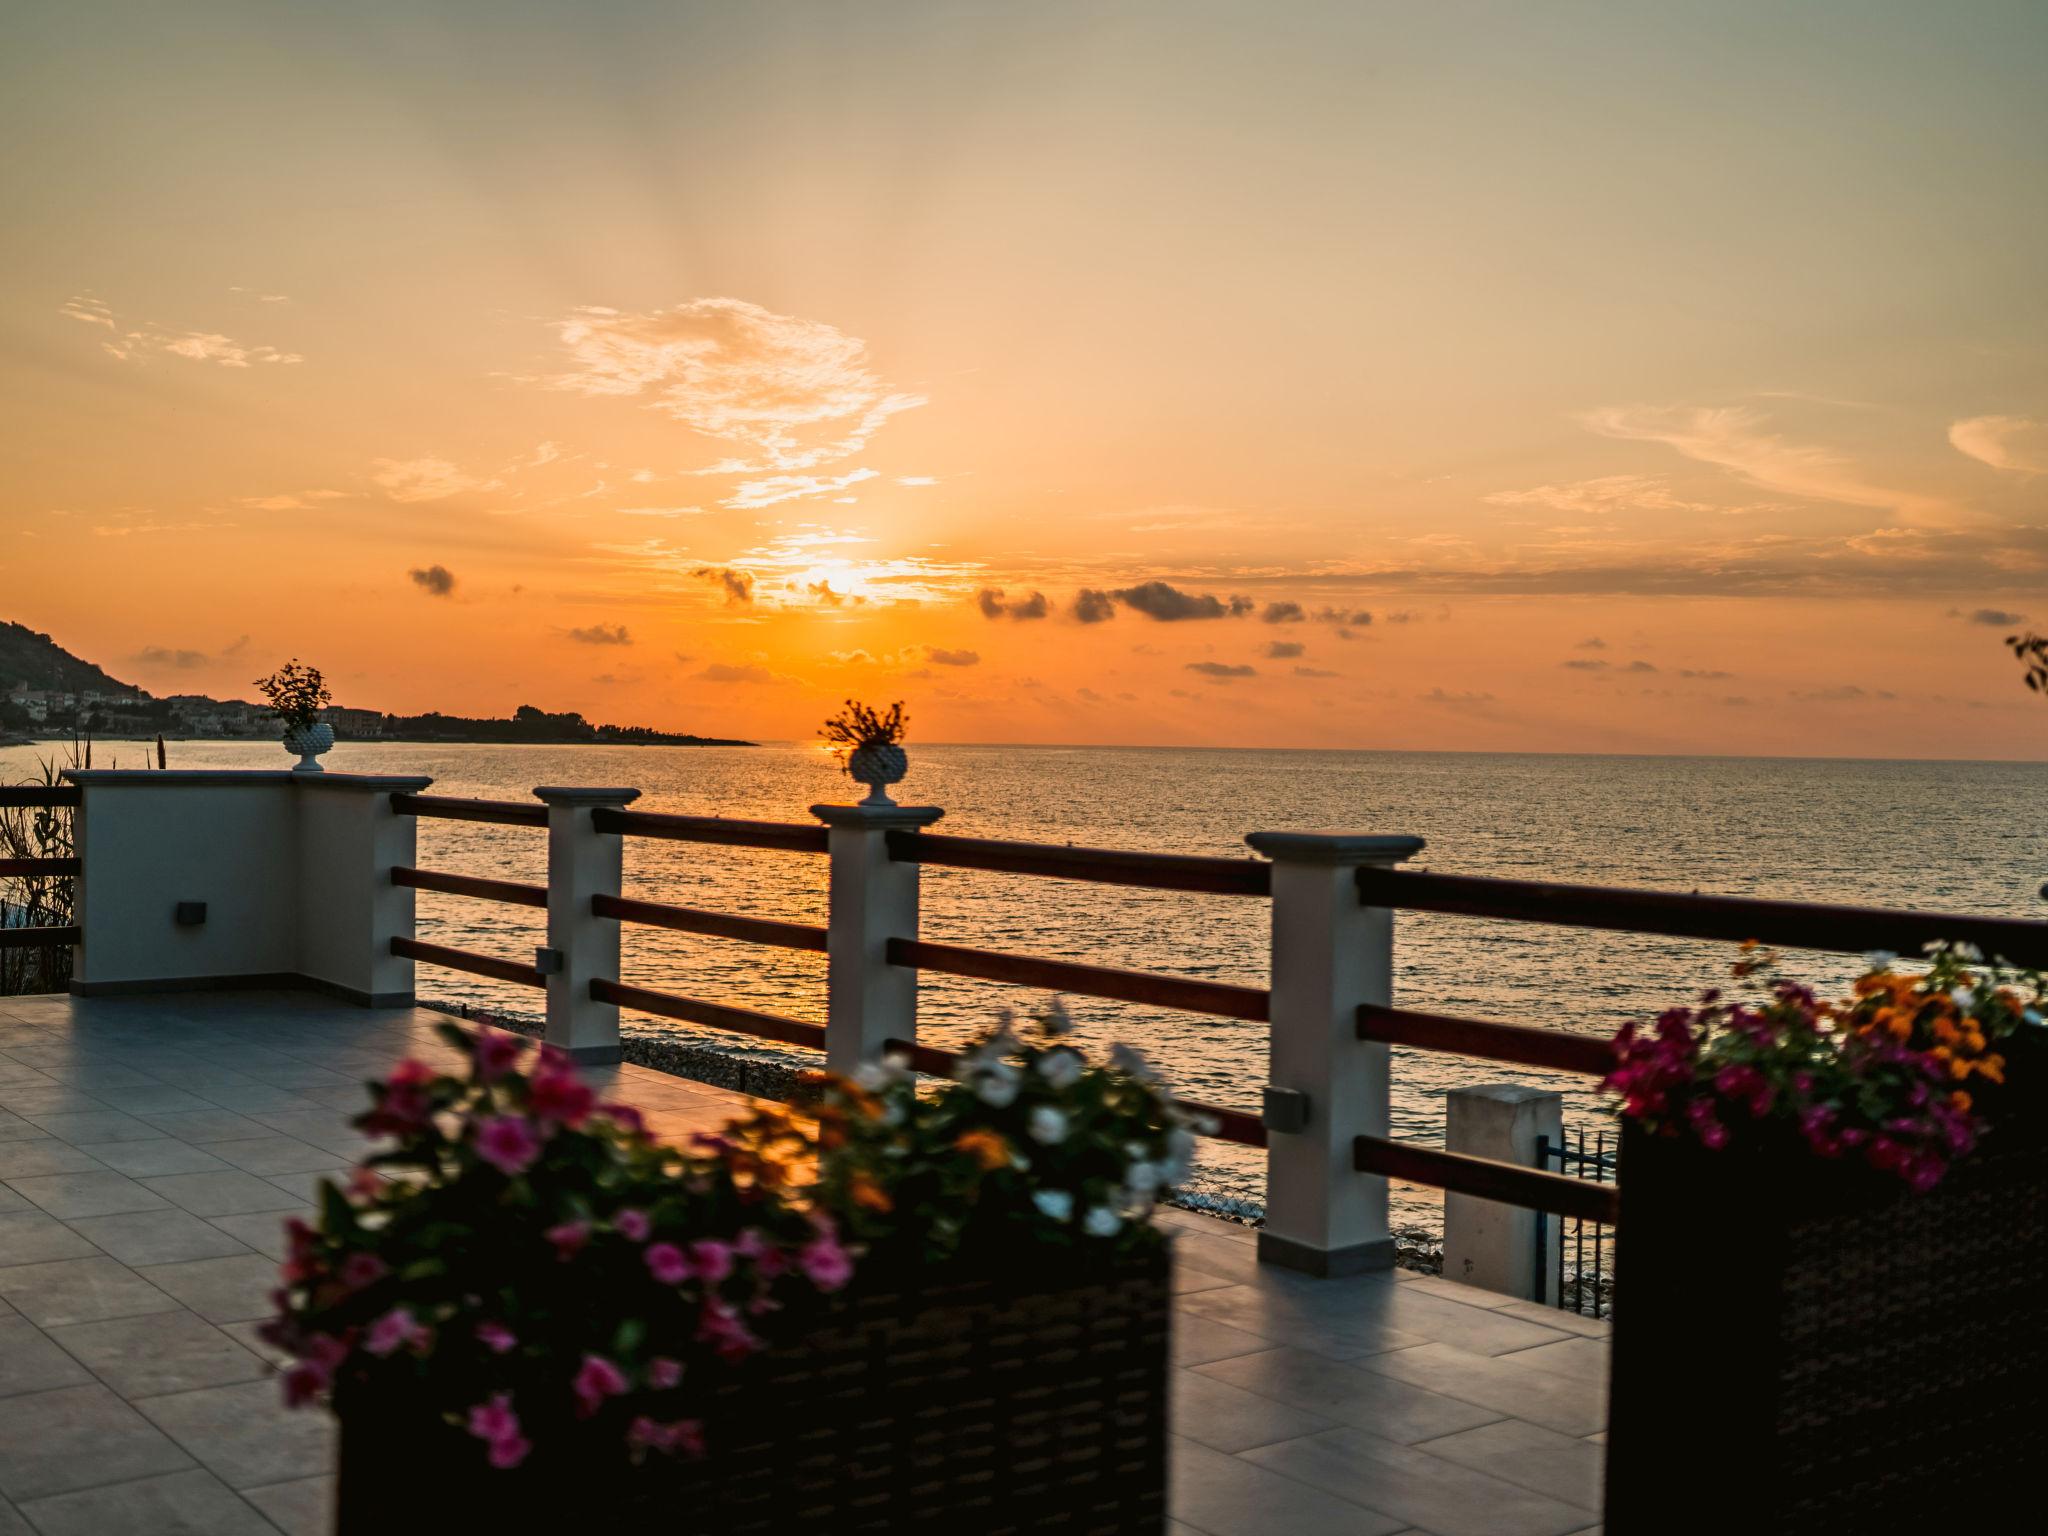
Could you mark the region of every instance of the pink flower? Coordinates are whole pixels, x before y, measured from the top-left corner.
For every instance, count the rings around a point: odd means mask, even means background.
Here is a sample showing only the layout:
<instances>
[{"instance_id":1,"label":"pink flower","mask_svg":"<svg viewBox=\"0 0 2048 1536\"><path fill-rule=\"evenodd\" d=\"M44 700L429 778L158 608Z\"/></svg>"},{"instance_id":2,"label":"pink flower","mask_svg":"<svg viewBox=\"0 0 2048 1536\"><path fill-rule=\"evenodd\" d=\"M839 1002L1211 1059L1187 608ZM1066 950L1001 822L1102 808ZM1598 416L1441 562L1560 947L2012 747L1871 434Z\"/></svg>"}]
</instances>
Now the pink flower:
<instances>
[{"instance_id":1,"label":"pink flower","mask_svg":"<svg viewBox=\"0 0 2048 1536\"><path fill-rule=\"evenodd\" d=\"M374 1169L364 1166L358 1166L351 1171L347 1187L349 1195L359 1203L368 1203L383 1193L385 1182Z\"/></svg>"},{"instance_id":2,"label":"pink flower","mask_svg":"<svg viewBox=\"0 0 2048 1536\"><path fill-rule=\"evenodd\" d=\"M599 1111L621 1129L636 1137L645 1137L648 1133L645 1117L637 1108L621 1103L610 1103L599 1106Z\"/></svg>"},{"instance_id":3,"label":"pink flower","mask_svg":"<svg viewBox=\"0 0 2048 1536\"><path fill-rule=\"evenodd\" d=\"M511 1116L496 1116L485 1120L477 1127L474 1138L477 1155L510 1178L523 1172L537 1160L540 1150L540 1140L533 1125L527 1120Z\"/></svg>"},{"instance_id":4,"label":"pink flower","mask_svg":"<svg viewBox=\"0 0 2048 1536\"><path fill-rule=\"evenodd\" d=\"M588 1222L576 1220L558 1224L546 1230L545 1239L555 1247L558 1260L569 1261L590 1241L591 1229Z\"/></svg>"},{"instance_id":5,"label":"pink flower","mask_svg":"<svg viewBox=\"0 0 2048 1536\"><path fill-rule=\"evenodd\" d=\"M531 1442L520 1433L520 1421L512 1409L510 1394L498 1393L485 1403L474 1406L469 1413L468 1428L470 1434L487 1442L489 1464L496 1469L510 1469L519 1465L532 1450Z\"/></svg>"},{"instance_id":6,"label":"pink flower","mask_svg":"<svg viewBox=\"0 0 2048 1536\"><path fill-rule=\"evenodd\" d=\"M572 1387L576 1396L578 1417L587 1418L598 1412L606 1398L623 1394L629 1388L626 1378L616 1365L600 1356L586 1354Z\"/></svg>"},{"instance_id":7,"label":"pink flower","mask_svg":"<svg viewBox=\"0 0 2048 1536\"><path fill-rule=\"evenodd\" d=\"M409 1057L402 1060L394 1067L387 1080L389 1087L423 1087L433 1081L437 1074L432 1066L421 1060Z\"/></svg>"},{"instance_id":8,"label":"pink flower","mask_svg":"<svg viewBox=\"0 0 2048 1536\"><path fill-rule=\"evenodd\" d=\"M850 1280L853 1270L851 1257L830 1232L824 1232L800 1249L797 1256L798 1262L804 1273L819 1290L828 1292L840 1289Z\"/></svg>"},{"instance_id":9,"label":"pink flower","mask_svg":"<svg viewBox=\"0 0 2048 1536\"><path fill-rule=\"evenodd\" d=\"M692 1274L691 1266L681 1249L674 1244L664 1242L650 1245L644 1252L644 1260L653 1278L661 1284L670 1285L680 1284Z\"/></svg>"},{"instance_id":10,"label":"pink flower","mask_svg":"<svg viewBox=\"0 0 2048 1536\"><path fill-rule=\"evenodd\" d=\"M704 1445L701 1420L688 1419L662 1423L644 1415L634 1419L628 1431L628 1444L635 1450L654 1450L666 1454L683 1453L694 1457L703 1455Z\"/></svg>"},{"instance_id":11,"label":"pink flower","mask_svg":"<svg viewBox=\"0 0 2048 1536\"><path fill-rule=\"evenodd\" d=\"M715 1284L722 1281L731 1274L734 1266L732 1246L715 1239L702 1239L692 1243L690 1249L691 1263L696 1274L708 1283Z\"/></svg>"},{"instance_id":12,"label":"pink flower","mask_svg":"<svg viewBox=\"0 0 2048 1536\"><path fill-rule=\"evenodd\" d=\"M489 1463L495 1469L508 1470L519 1466L532 1450L531 1442L521 1435L513 1434L490 1442L487 1452Z\"/></svg>"},{"instance_id":13,"label":"pink flower","mask_svg":"<svg viewBox=\"0 0 2048 1536\"><path fill-rule=\"evenodd\" d=\"M331 1375L327 1370L312 1362L301 1362L287 1369L282 1376L284 1400L288 1407L299 1407L317 1401L331 1386Z\"/></svg>"},{"instance_id":14,"label":"pink flower","mask_svg":"<svg viewBox=\"0 0 2048 1536\"><path fill-rule=\"evenodd\" d=\"M593 1091L577 1078L572 1067L544 1062L542 1069L532 1078L528 1106L536 1117L574 1128L581 1125L595 1109L596 1100Z\"/></svg>"},{"instance_id":15,"label":"pink flower","mask_svg":"<svg viewBox=\"0 0 2048 1536\"><path fill-rule=\"evenodd\" d=\"M707 1301L700 1316L697 1338L712 1345L721 1358L731 1362L741 1359L762 1347L762 1341L748 1328L738 1312L728 1303L715 1298Z\"/></svg>"},{"instance_id":16,"label":"pink flower","mask_svg":"<svg viewBox=\"0 0 2048 1536\"><path fill-rule=\"evenodd\" d=\"M651 1223L645 1212L631 1207L618 1211L613 1218L613 1226L622 1235L632 1241L639 1242L646 1239L651 1229Z\"/></svg>"},{"instance_id":17,"label":"pink flower","mask_svg":"<svg viewBox=\"0 0 2048 1536\"><path fill-rule=\"evenodd\" d=\"M426 1344L431 1336L430 1330L420 1324L407 1307L401 1305L393 1308L371 1324L365 1339L364 1347L372 1356L387 1357L400 1349Z\"/></svg>"},{"instance_id":18,"label":"pink flower","mask_svg":"<svg viewBox=\"0 0 2048 1536\"><path fill-rule=\"evenodd\" d=\"M647 1375L649 1385L657 1390L671 1389L680 1383L684 1369L678 1361L665 1357L655 1357L649 1361Z\"/></svg>"},{"instance_id":19,"label":"pink flower","mask_svg":"<svg viewBox=\"0 0 2048 1536\"><path fill-rule=\"evenodd\" d=\"M482 1081L489 1082L501 1077L515 1066L527 1048L528 1042L519 1035L483 1028L476 1036L475 1057L477 1075Z\"/></svg>"},{"instance_id":20,"label":"pink flower","mask_svg":"<svg viewBox=\"0 0 2048 1536\"><path fill-rule=\"evenodd\" d=\"M351 1290L360 1289L373 1283L388 1273L388 1266L374 1254L361 1251L349 1254L340 1267L339 1276L342 1283Z\"/></svg>"},{"instance_id":21,"label":"pink flower","mask_svg":"<svg viewBox=\"0 0 2048 1536\"><path fill-rule=\"evenodd\" d=\"M516 1335L504 1324L494 1321L485 1321L477 1325L474 1331L478 1340L495 1353L504 1354L516 1347L518 1342Z\"/></svg>"}]
</instances>

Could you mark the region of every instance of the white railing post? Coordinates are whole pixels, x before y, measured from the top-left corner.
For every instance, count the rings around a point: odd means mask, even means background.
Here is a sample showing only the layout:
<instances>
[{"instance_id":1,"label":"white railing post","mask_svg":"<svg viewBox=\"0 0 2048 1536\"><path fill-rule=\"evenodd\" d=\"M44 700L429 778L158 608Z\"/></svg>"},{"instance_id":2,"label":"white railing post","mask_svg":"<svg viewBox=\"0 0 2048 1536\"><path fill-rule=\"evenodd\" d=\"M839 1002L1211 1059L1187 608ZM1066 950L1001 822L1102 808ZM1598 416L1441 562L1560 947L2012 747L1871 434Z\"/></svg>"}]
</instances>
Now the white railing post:
<instances>
[{"instance_id":1,"label":"white railing post","mask_svg":"<svg viewBox=\"0 0 2048 1536\"><path fill-rule=\"evenodd\" d=\"M919 930L919 865L891 859L886 841L891 831L914 831L938 821L944 811L933 807L849 805L815 805L811 811L828 826L829 876L827 1071L849 1075L864 1062L878 1060L888 1039L916 1040L917 971L889 964L886 951L889 938L917 939Z\"/></svg>"},{"instance_id":2,"label":"white railing post","mask_svg":"<svg viewBox=\"0 0 2048 1536\"><path fill-rule=\"evenodd\" d=\"M1415 837L1265 832L1248 835L1247 843L1272 861L1272 929L1266 1217L1258 1242L1260 1260L1319 1276L1338 1276L1392 1266L1386 1181L1354 1169L1353 1140L1358 1134L1386 1135L1389 1127L1389 1046L1357 1037L1358 1005L1391 1003L1392 912L1364 904L1355 878L1360 867L1393 865L1418 853L1424 842Z\"/></svg>"},{"instance_id":3,"label":"white railing post","mask_svg":"<svg viewBox=\"0 0 2048 1536\"><path fill-rule=\"evenodd\" d=\"M600 894L619 896L622 882L622 837L596 831L591 816L596 809L623 807L639 797L635 788L541 787L533 791L548 807L547 944L536 957L546 979L546 1040L582 1064L605 1065L620 1060L619 1013L617 1005L591 997L591 980L619 980L620 923L593 915L591 898Z\"/></svg>"},{"instance_id":4,"label":"white railing post","mask_svg":"<svg viewBox=\"0 0 2048 1536\"><path fill-rule=\"evenodd\" d=\"M1444 1277L1502 1294L1548 1302L1548 1280L1554 1275L1562 1223L1554 1218L1545 1224L1545 1251L1540 1261L1536 1249L1537 1211L1446 1190L1444 1216ZM1529 1086L1503 1083L1456 1088L1446 1094L1446 1149L1525 1167L1538 1167L1538 1140L1546 1137L1551 1148L1561 1146L1562 1094Z\"/></svg>"}]
</instances>

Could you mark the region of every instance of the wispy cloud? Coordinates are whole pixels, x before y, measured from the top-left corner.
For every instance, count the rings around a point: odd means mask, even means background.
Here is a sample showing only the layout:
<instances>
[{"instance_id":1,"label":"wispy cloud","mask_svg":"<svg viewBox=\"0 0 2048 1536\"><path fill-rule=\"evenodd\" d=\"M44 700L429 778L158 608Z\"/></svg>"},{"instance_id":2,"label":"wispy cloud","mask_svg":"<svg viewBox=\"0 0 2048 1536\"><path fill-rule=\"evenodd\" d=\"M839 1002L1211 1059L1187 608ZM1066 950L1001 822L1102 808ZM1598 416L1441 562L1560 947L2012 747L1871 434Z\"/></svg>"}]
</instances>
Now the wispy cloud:
<instances>
[{"instance_id":1,"label":"wispy cloud","mask_svg":"<svg viewBox=\"0 0 2048 1536\"><path fill-rule=\"evenodd\" d=\"M1582 515L1603 515L1629 510L1712 512L1719 509L1707 504L1684 501L1671 492L1666 481L1656 476L1615 475L1557 484L1547 484L1527 489L1495 492L1480 498L1487 504L1506 506L1535 506Z\"/></svg>"},{"instance_id":2,"label":"wispy cloud","mask_svg":"<svg viewBox=\"0 0 2048 1536\"><path fill-rule=\"evenodd\" d=\"M870 368L865 341L820 322L782 315L742 299L712 296L640 314L602 307L579 307L555 326L571 367L539 382L588 395L645 397L650 407L709 437L741 446L746 456L707 467L704 473L773 474L810 469L858 454L891 416L926 403L923 396L892 389Z\"/></svg>"},{"instance_id":3,"label":"wispy cloud","mask_svg":"<svg viewBox=\"0 0 2048 1536\"><path fill-rule=\"evenodd\" d=\"M1025 621L1045 619L1050 611L1049 603L1043 592L1033 591L1026 595L1010 599L1003 588L982 588L976 594L974 602L984 617L992 620L1006 617L1012 620Z\"/></svg>"},{"instance_id":4,"label":"wispy cloud","mask_svg":"<svg viewBox=\"0 0 2048 1536\"><path fill-rule=\"evenodd\" d=\"M721 684L759 684L774 681L774 675L764 668L754 665L734 665L722 663L711 663L694 675L698 680Z\"/></svg>"},{"instance_id":5,"label":"wispy cloud","mask_svg":"<svg viewBox=\"0 0 2048 1536\"><path fill-rule=\"evenodd\" d=\"M1186 663L1186 669L1211 678L1226 680L1257 676L1256 669L1249 665L1223 663L1212 661Z\"/></svg>"},{"instance_id":6,"label":"wispy cloud","mask_svg":"<svg viewBox=\"0 0 2048 1536\"><path fill-rule=\"evenodd\" d=\"M1955 507L1940 498L1875 483L1844 455L1818 445L1794 442L1769 429L1763 414L1741 407L1653 406L1632 405L1598 408L1581 418L1591 431L1614 439L1660 443L1688 458L1720 467L1750 485L1810 499L1890 510L1909 520L1940 522L1953 520Z\"/></svg>"},{"instance_id":7,"label":"wispy cloud","mask_svg":"<svg viewBox=\"0 0 2048 1536\"><path fill-rule=\"evenodd\" d=\"M335 490L315 490L300 493L238 498L240 504L260 511L277 511L310 510L315 503L345 498L347 493Z\"/></svg>"},{"instance_id":8,"label":"wispy cloud","mask_svg":"<svg viewBox=\"0 0 2048 1536\"><path fill-rule=\"evenodd\" d=\"M588 627L572 627L567 632L568 638L582 644L613 647L627 646L633 643L628 629L622 624L609 625L599 623Z\"/></svg>"},{"instance_id":9,"label":"wispy cloud","mask_svg":"<svg viewBox=\"0 0 2048 1536\"><path fill-rule=\"evenodd\" d=\"M780 475L742 481L731 496L721 504L734 509L758 509L791 500L828 495L877 477L878 471L863 466L838 476Z\"/></svg>"},{"instance_id":10,"label":"wispy cloud","mask_svg":"<svg viewBox=\"0 0 2048 1536\"><path fill-rule=\"evenodd\" d=\"M241 369L264 364L294 365L304 362L302 354L283 351L271 345L245 343L216 332L171 330L148 321L136 327L122 322L109 305L90 294L80 294L59 305L59 314L104 329L111 334L100 342L103 350L118 359L130 360L158 352L194 361Z\"/></svg>"},{"instance_id":11,"label":"wispy cloud","mask_svg":"<svg viewBox=\"0 0 2048 1536\"><path fill-rule=\"evenodd\" d=\"M978 665L981 659L980 654L972 650L960 649L947 649L929 646L924 649L927 659L938 665L960 668L972 667Z\"/></svg>"},{"instance_id":12,"label":"wispy cloud","mask_svg":"<svg viewBox=\"0 0 2048 1536\"><path fill-rule=\"evenodd\" d=\"M2013 416L1989 415L1956 420L1949 429L1948 440L1957 451L1997 469L2027 474L2048 473L2048 422Z\"/></svg>"},{"instance_id":13,"label":"wispy cloud","mask_svg":"<svg viewBox=\"0 0 2048 1536\"><path fill-rule=\"evenodd\" d=\"M750 572L729 567L706 567L695 568L690 574L696 578L712 582L723 590L728 604L734 606L748 606L754 601L755 576Z\"/></svg>"},{"instance_id":14,"label":"wispy cloud","mask_svg":"<svg viewBox=\"0 0 2048 1536\"><path fill-rule=\"evenodd\" d=\"M486 481L465 472L449 461L434 456L408 460L381 458L372 461L370 478L392 501L409 504L445 499L465 492L495 488L497 481Z\"/></svg>"}]
</instances>

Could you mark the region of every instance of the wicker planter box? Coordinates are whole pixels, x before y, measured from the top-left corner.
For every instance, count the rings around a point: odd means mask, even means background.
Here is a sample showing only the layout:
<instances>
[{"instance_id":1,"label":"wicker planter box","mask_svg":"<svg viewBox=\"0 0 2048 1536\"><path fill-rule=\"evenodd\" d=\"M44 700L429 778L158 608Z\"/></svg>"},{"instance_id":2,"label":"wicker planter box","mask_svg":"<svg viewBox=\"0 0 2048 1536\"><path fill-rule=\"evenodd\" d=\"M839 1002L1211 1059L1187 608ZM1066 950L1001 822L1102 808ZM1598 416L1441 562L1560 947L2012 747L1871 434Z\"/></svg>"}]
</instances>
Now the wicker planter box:
<instances>
[{"instance_id":1,"label":"wicker planter box","mask_svg":"<svg viewBox=\"0 0 2048 1536\"><path fill-rule=\"evenodd\" d=\"M1169 1258L1163 1245L1111 1272L1028 1286L1001 1277L851 1295L808 1337L750 1360L705 1418L711 1452L703 1461L630 1464L614 1444L578 1448L566 1423L519 1470L498 1473L484 1465L478 1442L403 1403L358 1399L342 1404L338 1528L343 1536L390 1536L395 1531L598 1529L603 1520L633 1518L637 1529L670 1533L976 1532L1155 1533L1164 1532Z\"/></svg>"},{"instance_id":2,"label":"wicker planter box","mask_svg":"<svg viewBox=\"0 0 2048 1536\"><path fill-rule=\"evenodd\" d=\"M2048 1129L2038 1097L2001 1106L2000 1129L1926 1195L1860 1169L1815 1160L1800 1143L1710 1153L1689 1142L1624 1131L1606 1506L1608 1532L1730 1531L1784 1533L1959 1529L2029 1494L2048 1443Z\"/></svg>"}]
</instances>

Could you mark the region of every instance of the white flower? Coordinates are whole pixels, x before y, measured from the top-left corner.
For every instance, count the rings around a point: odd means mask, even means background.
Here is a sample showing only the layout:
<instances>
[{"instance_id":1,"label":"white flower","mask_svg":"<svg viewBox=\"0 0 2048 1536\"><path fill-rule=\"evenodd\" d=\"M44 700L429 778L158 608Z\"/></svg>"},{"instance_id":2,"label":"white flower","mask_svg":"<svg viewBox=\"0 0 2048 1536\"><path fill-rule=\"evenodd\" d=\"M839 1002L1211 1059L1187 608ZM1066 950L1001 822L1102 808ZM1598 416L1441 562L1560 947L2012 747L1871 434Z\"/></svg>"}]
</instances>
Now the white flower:
<instances>
[{"instance_id":1,"label":"white flower","mask_svg":"<svg viewBox=\"0 0 2048 1536\"><path fill-rule=\"evenodd\" d=\"M1054 1145L1064 1140L1068 1133L1069 1124L1067 1115L1056 1107L1042 1105L1033 1109L1029 1118L1028 1133L1032 1139L1044 1145Z\"/></svg>"},{"instance_id":2,"label":"white flower","mask_svg":"<svg viewBox=\"0 0 2048 1536\"><path fill-rule=\"evenodd\" d=\"M1112 1066L1129 1076L1148 1083L1157 1080L1154 1071L1140 1052L1121 1043L1111 1046L1110 1061Z\"/></svg>"},{"instance_id":3,"label":"white flower","mask_svg":"<svg viewBox=\"0 0 2048 1536\"><path fill-rule=\"evenodd\" d=\"M1950 946L1950 951L1955 958L1965 962L1976 962L1982 960L1982 951L1972 943L1964 942L1959 942Z\"/></svg>"},{"instance_id":4,"label":"white flower","mask_svg":"<svg viewBox=\"0 0 2048 1536\"><path fill-rule=\"evenodd\" d=\"M1044 1033L1050 1037L1056 1037L1070 1032L1074 1026L1062 998L1054 996L1038 1018Z\"/></svg>"},{"instance_id":5,"label":"white flower","mask_svg":"<svg viewBox=\"0 0 2048 1536\"><path fill-rule=\"evenodd\" d=\"M1035 1192L1033 1198L1034 1204L1042 1215L1056 1222L1065 1222L1071 1219L1074 1201L1071 1192L1048 1189Z\"/></svg>"},{"instance_id":6,"label":"white flower","mask_svg":"<svg viewBox=\"0 0 2048 1536\"><path fill-rule=\"evenodd\" d=\"M871 1093L878 1093L895 1081L895 1075L888 1065L880 1062L864 1062L854 1072L854 1081L859 1087Z\"/></svg>"},{"instance_id":7,"label":"white flower","mask_svg":"<svg viewBox=\"0 0 2048 1536\"><path fill-rule=\"evenodd\" d=\"M1959 1010L1966 1013L1974 1006L1976 999L1974 991L1968 988L1956 988L1950 993L1951 1000Z\"/></svg>"},{"instance_id":8,"label":"white flower","mask_svg":"<svg viewBox=\"0 0 2048 1536\"><path fill-rule=\"evenodd\" d=\"M1175 1126L1168 1134L1168 1157L1163 1171L1166 1182L1177 1183L1185 1176L1192 1162L1196 1141L1194 1134L1184 1127Z\"/></svg>"},{"instance_id":9,"label":"white flower","mask_svg":"<svg viewBox=\"0 0 2048 1536\"><path fill-rule=\"evenodd\" d=\"M1142 1158L1128 1163L1125 1175L1126 1185L1133 1194L1141 1198L1150 1196L1162 1181L1162 1172L1158 1165Z\"/></svg>"},{"instance_id":10,"label":"white flower","mask_svg":"<svg viewBox=\"0 0 2048 1536\"><path fill-rule=\"evenodd\" d=\"M1081 1077L1085 1069L1084 1061L1074 1052L1065 1048L1047 1053L1038 1059L1037 1070L1054 1087L1063 1090L1073 1086Z\"/></svg>"},{"instance_id":11,"label":"white flower","mask_svg":"<svg viewBox=\"0 0 2048 1536\"><path fill-rule=\"evenodd\" d=\"M1018 1076L1014 1069L1003 1063L998 1063L978 1074L975 1086L976 1095L985 1103L995 1108L1004 1108L1014 1102L1019 1092Z\"/></svg>"},{"instance_id":12,"label":"white flower","mask_svg":"<svg viewBox=\"0 0 2048 1536\"><path fill-rule=\"evenodd\" d=\"M1898 958L1896 952L1880 949L1875 949L1865 954L1864 959L1867 966L1874 971L1889 970Z\"/></svg>"},{"instance_id":13,"label":"white flower","mask_svg":"<svg viewBox=\"0 0 2048 1536\"><path fill-rule=\"evenodd\" d=\"M1101 1238L1113 1236L1121 1227L1122 1219L1117 1212L1106 1206L1097 1205L1088 1211L1083 1219L1083 1229L1089 1236Z\"/></svg>"}]
</instances>

